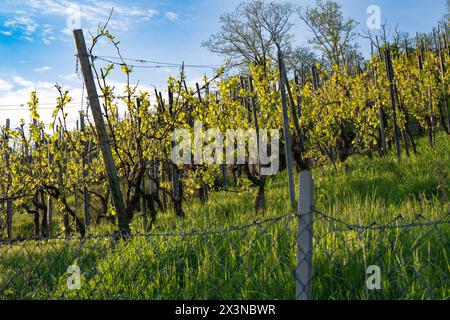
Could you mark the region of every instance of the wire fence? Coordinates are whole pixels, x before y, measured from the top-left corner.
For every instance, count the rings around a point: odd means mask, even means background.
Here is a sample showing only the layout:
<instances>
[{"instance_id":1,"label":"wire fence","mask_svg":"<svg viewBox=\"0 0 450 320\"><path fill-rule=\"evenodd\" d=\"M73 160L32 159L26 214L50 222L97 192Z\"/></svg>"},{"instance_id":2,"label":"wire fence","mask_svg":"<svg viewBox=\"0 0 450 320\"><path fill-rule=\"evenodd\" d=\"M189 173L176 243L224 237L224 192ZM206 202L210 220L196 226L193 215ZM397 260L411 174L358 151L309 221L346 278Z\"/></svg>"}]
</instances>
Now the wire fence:
<instances>
[{"instance_id":1,"label":"wire fence","mask_svg":"<svg viewBox=\"0 0 450 320\"><path fill-rule=\"evenodd\" d=\"M223 228L213 221L203 230L177 230L155 231L149 234L135 234L124 241L114 234L81 238L54 238L42 240L26 240L0 244L0 299L297 299L312 287L311 299L446 299L450 297L448 253L450 234L450 213L438 220L418 215L412 220L399 216L386 224L373 223L365 225L352 224L313 208L309 214L314 215L314 228L298 228L306 215L288 214L240 225ZM311 250L302 255L302 231L314 236ZM312 257L310 278L306 281L301 280L305 265L301 257L307 260Z\"/></svg>"}]
</instances>

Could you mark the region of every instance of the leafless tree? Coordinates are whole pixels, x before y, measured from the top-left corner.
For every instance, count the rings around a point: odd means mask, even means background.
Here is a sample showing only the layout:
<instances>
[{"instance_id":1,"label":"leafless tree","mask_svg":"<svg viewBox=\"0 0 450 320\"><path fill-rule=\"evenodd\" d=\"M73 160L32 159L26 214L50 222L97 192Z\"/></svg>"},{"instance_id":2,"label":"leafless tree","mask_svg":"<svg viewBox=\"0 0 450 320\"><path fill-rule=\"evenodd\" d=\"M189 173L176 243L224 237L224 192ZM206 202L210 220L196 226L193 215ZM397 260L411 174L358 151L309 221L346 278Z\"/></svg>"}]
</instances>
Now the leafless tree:
<instances>
[{"instance_id":1,"label":"leafless tree","mask_svg":"<svg viewBox=\"0 0 450 320\"><path fill-rule=\"evenodd\" d=\"M307 47L296 47L295 49L289 50L285 53L287 67L292 70L296 71L299 75L301 72L302 66L306 68L310 68L317 60L316 54Z\"/></svg>"},{"instance_id":2,"label":"leafless tree","mask_svg":"<svg viewBox=\"0 0 450 320\"><path fill-rule=\"evenodd\" d=\"M219 54L231 60L234 65L253 63L264 66L275 56L273 54L275 49L287 49L292 38L290 32L293 25L291 21L292 15L296 10L296 6L289 2L280 3L278 2L267 2L259 0L241 3L233 12L224 14L220 18L221 30L217 33L212 35L208 40L203 42L202 46L206 47L211 51Z\"/></svg>"},{"instance_id":3,"label":"leafless tree","mask_svg":"<svg viewBox=\"0 0 450 320\"><path fill-rule=\"evenodd\" d=\"M358 24L351 18L344 18L341 5L334 1L328 0L327 1L317 0L315 7L309 7L305 10L299 9L299 15L302 20L314 34L314 38L309 41L319 50L321 50L331 65L335 64L340 65L345 61L345 57L351 55L357 47L354 41L356 35L355 30Z\"/></svg>"}]
</instances>

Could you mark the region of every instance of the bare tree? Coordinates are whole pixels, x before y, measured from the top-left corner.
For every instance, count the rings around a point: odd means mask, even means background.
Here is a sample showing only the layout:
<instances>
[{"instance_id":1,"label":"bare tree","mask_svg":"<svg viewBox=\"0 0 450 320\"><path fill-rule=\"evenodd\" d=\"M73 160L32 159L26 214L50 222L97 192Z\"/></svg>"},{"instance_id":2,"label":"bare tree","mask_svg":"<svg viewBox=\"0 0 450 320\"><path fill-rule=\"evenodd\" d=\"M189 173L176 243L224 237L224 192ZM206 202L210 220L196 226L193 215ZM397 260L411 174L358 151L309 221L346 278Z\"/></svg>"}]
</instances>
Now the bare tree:
<instances>
[{"instance_id":1,"label":"bare tree","mask_svg":"<svg viewBox=\"0 0 450 320\"><path fill-rule=\"evenodd\" d=\"M289 68L295 71L299 74L302 72L302 66L309 68L313 65L317 58L314 52L312 52L309 48L305 47L297 47L294 49L289 50L285 52L286 59L286 63Z\"/></svg>"},{"instance_id":2,"label":"bare tree","mask_svg":"<svg viewBox=\"0 0 450 320\"><path fill-rule=\"evenodd\" d=\"M344 62L346 56L350 56L357 46L353 41L356 35L355 30L358 24L351 18L344 18L341 5L334 1L328 0L324 2L321 0L317 0L315 7L308 7L305 11L299 10L300 17L314 34L314 38L309 41L319 50L321 50L331 65L335 64L340 65Z\"/></svg>"},{"instance_id":3,"label":"bare tree","mask_svg":"<svg viewBox=\"0 0 450 320\"><path fill-rule=\"evenodd\" d=\"M253 63L264 66L274 57L274 49L283 48L287 48L292 38L290 32L292 28L291 17L297 8L291 3L266 2L259 0L241 3L233 12L224 14L220 18L221 30L217 33L212 35L208 40L203 42L202 46L206 47L212 52L217 53L231 60L234 65Z\"/></svg>"}]
</instances>

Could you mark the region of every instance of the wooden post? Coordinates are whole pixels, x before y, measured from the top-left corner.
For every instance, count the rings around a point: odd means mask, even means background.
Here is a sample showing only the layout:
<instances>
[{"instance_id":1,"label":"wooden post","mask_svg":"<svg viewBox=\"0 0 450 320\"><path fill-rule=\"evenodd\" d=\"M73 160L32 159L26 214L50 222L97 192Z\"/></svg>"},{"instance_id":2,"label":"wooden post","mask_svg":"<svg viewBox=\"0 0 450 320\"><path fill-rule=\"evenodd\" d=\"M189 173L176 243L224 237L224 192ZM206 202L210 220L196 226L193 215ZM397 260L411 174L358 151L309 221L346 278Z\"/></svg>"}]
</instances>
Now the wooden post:
<instances>
[{"instance_id":1,"label":"wooden post","mask_svg":"<svg viewBox=\"0 0 450 320\"><path fill-rule=\"evenodd\" d=\"M299 177L299 204L298 211L299 215L298 220L298 243L296 277L296 300L312 300L312 281L313 239L314 205L314 185L311 173L310 171L302 171Z\"/></svg>"},{"instance_id":2,"label":"wooden post","mask_svg":"<svg viewBox=\"0 0 450 320\"><path fill-rule=\"evenodd\" d=\"M282 102L283 116L283 123L285 142L286 160L288 172L289 190L291 206L294 211L296 206L295 186L293 172L293 167L291 145L291 140L289 128L289 119L287 107L286 84L286 80L284 76L283 63L283 56L281 50L279 50L278 53L279 66L280 76L280 86Z\"/></svg>"},{"instance_id":3,"label":"wooden post","mask_svg":"<svg viewBox=\"0 0 450 320\"><path fill-rule=\"evenodd\" d=\"M184 218L185 216L184 212L182 208L182 187L180 182L180 178L182 173L177 164L172 161L171 167L172 189L174 211L179 218ZM169 113L174 122L174 101L173 90L170 86L168 89ZM175 142L172 140L172 148L175 146Z\"/></svg>"},{"instance_id":4,"label":"wooden post","mask_svg":"<svg viewBox=\"0 0 450 320\"><path fill-rule=\"evenodd\" d=\"M151 194L155 193L156 189L156 185L154 180L156 180L156 174L155 165L155 161L151 161L150 167L149 170L149 178L150 176L149 183L149 193Z\"/></svg>"},{"instance_id":5,"label":"wooden post","mask_svg":"<svg viewBox=\"0 0 450 320\"><path fill-rule=\"evenodd\" d=\"M141 141L141 136L142 138L141 131L141 99L137 97L136 101L137 113L137 130L136 145L140 162L143 167L147 167L143 155ZM147 174L145 169L141 179L140 187L142 191L143 195L141 197L142 224L144 233L148 231L147 222L147 204L146 199L147 189L146 180Z\"/></svg>"},{"instance_id":6,"label":"wooden post","mask_svg":"<svg viewBox=\"0 0 450 320\"><path fill-rule=\"evenodd\" d=\"M47 202L47 222L48 228L47 226L48 236L51 236L52 232L52 228L53 210L53 200L50 195L49 197L48 195ZM51 152L51 147L52 146L48 145L47 156L50 167L53 163L53 155Z\"/></svg>"},{"instance_id":7,"label":"wooden post","mask_svg":"<svg viewBox=\"0 0 450 320\"><path fill-rule=\"evenodd\" d=\"M432 94L431 87L427 85L428 102L428 106L430 115L429 116L427 120L428 124L428 134L430 146L433 148L435 147L434 132L433 128L436 122L433 110L432 98ZM428 54L430 49L429 47L428 40L426 37L426 35L422 35L422 39L421 39L423 50L422 49L423 53L422 63L426 63L425 62L428 57Z\"/></svg>"},{"instance_id":8,"label":"wooden post","mask_svg":"<svg viewBox=\"0 0 450 320\"><path fill-rule=\"evenodd\" d=\"M90 195L88 191L87 183L88 175L86 168L88 162L89 154L89 141L84 141L82 142L84 150L82 162L83 170L83 196L84 214L84 218L86 228L90 225ZM84 113L80 111L80 127L82 135L86 134L86 129L85 122Z\"/></svg>"},{"instance_id":9,"label":"wooden post","mask_svg":"<svg viewBox=\"0 0 450 320\"><path fill-rule=\"evenodd\" d=\"M129 222L127 216L121 189L120 182L113 156L111 150L105 124L99 102L97 91L86 45L82 29L74 30L74 36L81 68L83 75L88 97L98 136L100 146L110 186L114 206L116 210L119 222L119 227L122 237L130 234Z\"/></svg>"},{"instance_id":10,"label":"wooden post","mask_svg":"<svg viewBox=\"0 0 450 320\"><path fill-rule=\"evenodd\" d=\"M289 98L291 109L292 119L294 124L295 130L295 132L299 135L301 134L300 129L300 124L296 108L296 103L294 99L293 95L289 82L286 67L283 60L282 61L282 69L288 96Z\"/></svg>"},{"instance_id":11,"label":"wooden post","mask_svg":"<svg viewBox=\"0 0 450 320\"><path fill-rule=\"evenodd\" d=\"M447 134L450 134L450 108L448 102L447 87L445 79L446 75L446 70L441 41L440 40L440 31L438 28L438 41L436 41L437 49L438 50L440 70L441 82L443 97L442 105L440 107L441 116L442 120L442 124Z\"/></svg>"},{"instance_id":12,"label":"wooden post","mask_svg":"<svg viewBox=\"0 0 450 320\"><path fill-rule=\"evenodd\" d=\"M8 241L12 241L12 220L13 210L12 203L10 199L8 199L6 203L6 219L7 233ZM5 157L6 168L7 167L9 167L9 137L10 123L10 119L6 119L6 126L5 139L7 146L7 151ZM9 186L6 188L10 189L11 187L11 177L8 173L8 178Z\"/></svg>"},{"instance_id":13,"label":"wooden post","mask_svg":"<svg viewBox=\"0 0 450 320\"><path fill-rule=\"evenodd\" d=\"M294 76L295 80L295 84L297 85L297 117L300 119L302 117L301 100L301 96L300 91L301 93L301 87L300 78L297 72L296 71Z\"/></svg>"},{"instance_id":14,"label":"wooden post","mask_svg":"<svg viewBox=\"0 0 450 320\"><path fill-rule=\"evenodd\" d=\"M144 233L147 232L148 228L147 215L147 204L146 199L145 197L141 197L141 201L142 219L142 225ZM141 181L141 188L144 194L146 194L147 190L146 178L146 174L145 173Z\"/></svg>"},{"instance_id":15,"label":"wooden post","mask_svg":"<svg viewBox=\"0 0 450 320\"><path fill-rule=\"evenodd\" d=\"M372 75L374 83L377 89L378 95L378 99L377 104L379 104L378 107L378 116L380 121L380 125L379 129L380 131L381 145L381 153L382 153L384 157L388 157L385 128L386 128L385 119L384 113L383 110L382 100L379 93L379 89L378 80L376 75L375 68L373 68L372 71Z\"/></svg>"},{"instance_id":16,"label":"wooden post","mask_svg":"<svg viewBox=\"0 0 450 320\"><path fill-rule=\"evenodd\" d=\"M386 68L388 80L390 84L389 88L390 90L391 103L393 110L393 116L395 136L396 149L397 153L397 157L400 162L401 156L400 135L399 130L397 122L397 113L395 93L394 77L389 45L385 52L385 58Z\"/></svg>"},{"instance_id":17,"label":"wooden post","mask_svg":"<svg viewBox=\"0 0 450 320\"><path fill-rule=\"evenodd\" d=\"M65 190L63 189L64 183L64 179L63 175L66 168L65 169L65 164L61 162L61 159L58 163L59 168L58 173L58 185L60 186L61 190ZM65 231L65 236L68 237L70 236L70 222L69 217L67 212L63 212L63 223ZM58 140L58 149L60 150L64 148L63 143L63 132L57 127L57 132L59 133ZM61 191L62 193L65 191Z\"/></svg>"}]
</instances>

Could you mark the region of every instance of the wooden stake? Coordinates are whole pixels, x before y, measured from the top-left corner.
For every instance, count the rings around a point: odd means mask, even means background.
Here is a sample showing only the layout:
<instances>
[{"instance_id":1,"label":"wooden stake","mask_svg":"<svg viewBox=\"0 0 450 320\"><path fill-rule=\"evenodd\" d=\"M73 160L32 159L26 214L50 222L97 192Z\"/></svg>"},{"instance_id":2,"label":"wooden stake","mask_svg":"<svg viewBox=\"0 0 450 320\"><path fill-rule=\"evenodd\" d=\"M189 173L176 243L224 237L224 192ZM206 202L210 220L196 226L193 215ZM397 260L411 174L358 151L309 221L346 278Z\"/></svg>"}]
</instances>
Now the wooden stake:
<instances>
[{"instance_id":1,"label":"wooden stake","mask_svg":"<svg viewBox=\"0 0 450 320\"><path fill-rule=\"evenodd\" d=\"M82 161L83 171L83 197L84 215L84 219L85 225L87 228L90 224L90 196L87 185L88 173L86 168L89 161L89 141L83 141L82 144L83 144L84 152ZM80 127L82 134L86 134L86 129L85 122L84 113L80 111Z\"/></svg>"},{"instance_id":2,"label":"wooden stake","mask_svg":"<svg viewBox=\"0 0 450 320\"><path fill-rule=\"evenodd\" d=\"M12 221L13 209L11 200L8 199L6 205L6 217L7 233L8 241L12 241ZM7 146L7 151L5 157L6 167L9 167L9 137L10 123L10 119L6 119L6 126L5 139ZM10 188L11 184L11 177L8 173L8 180L9 184L8 189Z\"/></svg>"},{"instance_id":3,"label":"wooden stake","mask_svg":"<svg viewBox=\"0 0 450 320\"><path fill-rule=\"evenodd\" d=\"M400 136L399 129L397 123L397 111L395 95L395 90L394 77L391 57L390 53L389 44L385 52L385 56L386 68L388 80L390 84L389 88L390 90L391 103L393 110L393 116L395 135L395 139L397 155L398 160L401 161L401 155Z\"/></svg>"},{"instance_id":4,"label":"wooden stake","mask_svg":"<svg viewBox=\"0 0 450 320\"><path fill-rule=\"evenodd\" d=\"M129 222L126 214L126 210L122 194L119 177L117 173L116 165L112 154L100 105L96 87L87 49L82 29L74 30L74 36L81 68L83 75L90 105L95 124L101 150L109 182L113 201L117 214L119 222L119 229L122 236L125 236L130 234Z\"/></svg>"},{"instance_id":5,"label":"wooden stake","mask_svg":"<svg viewBox=\"0 0 450 320\"><path fill-rule=\"evenodd\" d=\"M283 55L280 49L278 52L279 67L280 77L280 86L282 102L283 116L283 122L285 142L286 160L288 172L289 191L291 204L291 207L294 211L297 205L295 193L295 184L293 174L293 166L291 146L291 138L289 128L289 119L287 107L286 82L284 74L283 65Z\"/></svg>"}]
</instances>

